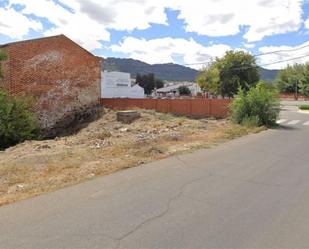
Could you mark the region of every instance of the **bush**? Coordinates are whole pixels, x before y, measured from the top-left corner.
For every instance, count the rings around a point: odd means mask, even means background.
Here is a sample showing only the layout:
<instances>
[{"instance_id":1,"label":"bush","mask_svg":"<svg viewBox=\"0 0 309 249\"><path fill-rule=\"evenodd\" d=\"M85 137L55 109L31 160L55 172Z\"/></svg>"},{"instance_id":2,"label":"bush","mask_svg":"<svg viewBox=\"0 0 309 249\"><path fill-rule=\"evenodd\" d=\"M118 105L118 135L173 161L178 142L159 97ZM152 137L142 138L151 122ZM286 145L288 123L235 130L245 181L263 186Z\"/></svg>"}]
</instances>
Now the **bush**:
<instances>
[{"instance_id":1,"label":"bush","mask_svg":"<svg viewBox=\"0 0 309 249\"><path fill-rule=\"evenodd\" d=\"M309 110L309 105L308 104L306 105L300 105L299 108L301 110Z\"/></svg>"},{"instance_id":2,"label":"bush","mask_svg":"<svg viewBox=\"0 0 309 249\"><path fill-rule=\"evenodd\" d=\"M274 92L266 88L265 83L259 83L256 87L252 87L247 93L240 89L236 98L230 106L232 120L236 123L248 126L270 126L275 125L280 110L279 107L279 101Z\"/></svg>"},{"instance_id":3,"label":"bush","mask_svg":"<svg viewBox=\"0 0 309 249\"><path fill-rule=\"evenodd\" d=\"M7 55L2 51L0 49L0 62L5 60L7 59ZM1 63L0 64L0 78L0 80L3 76L2 74Z\"/></svg>"},{"instance_id":4,"label":"bush","mask_svg":"<svg viewBox=\"0 0 309 249\"><path fill-rule=\"evenodd\" d=\"M4 91L0 89L0 149L4 149L8 147L24 141L29 139L33 139L37 137L38 128L37 127L36 117L35 116L31 109L31 102L29 98L21 97L11 97Z\"/></svg>"}]
</instances>

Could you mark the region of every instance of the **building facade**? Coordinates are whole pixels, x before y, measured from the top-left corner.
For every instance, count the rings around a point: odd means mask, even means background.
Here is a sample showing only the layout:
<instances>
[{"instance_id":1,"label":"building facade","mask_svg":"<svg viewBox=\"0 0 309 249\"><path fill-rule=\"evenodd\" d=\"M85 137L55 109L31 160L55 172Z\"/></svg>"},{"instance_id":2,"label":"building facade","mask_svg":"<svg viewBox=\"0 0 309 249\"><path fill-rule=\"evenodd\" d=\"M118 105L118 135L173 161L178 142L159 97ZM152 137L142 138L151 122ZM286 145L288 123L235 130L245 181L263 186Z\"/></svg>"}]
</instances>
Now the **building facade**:
<instances>
[{"instance_id":1,"label":"building facade","mask_svg":"<svg viewBox=\"0 0 309 249\"><path fill-rule=\"evenodd\" d=\"M101 71L101 59L95 56L75 43L64 35L56 36L24 41L1 45L0 49L6 53L9 58L2 63L2 69L3 77L0 81L0 86L14 95L21 95L32 96L35 100L35 107L40 127L44 130L57 133L57 129L68 125L76 119L76 115L81 115L81 113L91 113L92 108L99 103L100 93Z\"/></svg>"},{"instance_id":2,"label":"building facade","mask_svg":"<svg viewBox=\"0 0 309 249\"><path fill-rule=\"evenodd\" d=\"M104 71L105 72L102 72L101 80L102 78L101 85L101 97L104 98L144 98L144 89L138 85L132 85L132 82L129 73L119 72L114 71L112 72L108 72Z\"/></svg>"}]
</instances>

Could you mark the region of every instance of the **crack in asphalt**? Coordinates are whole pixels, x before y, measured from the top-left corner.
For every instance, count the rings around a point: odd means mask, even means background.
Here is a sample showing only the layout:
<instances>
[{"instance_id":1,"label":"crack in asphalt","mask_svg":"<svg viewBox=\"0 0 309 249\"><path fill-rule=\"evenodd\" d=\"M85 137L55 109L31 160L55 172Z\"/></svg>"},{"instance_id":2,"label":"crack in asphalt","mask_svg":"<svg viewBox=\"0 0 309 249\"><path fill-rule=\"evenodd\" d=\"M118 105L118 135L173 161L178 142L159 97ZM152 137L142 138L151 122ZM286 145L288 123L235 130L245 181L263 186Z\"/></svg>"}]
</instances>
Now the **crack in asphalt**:
<instances>
[{"instance_id":1,"label":"crack in asphalt","mask_svg":"<svg viewBox=\"0 0 309 249\"><path fill-rule=\"evenodd\" d=\"M235 181L251 184L265 186L265 187L284 188L292 187L296 187L301 185L302 181L300 179L297 183L290 185L280 184L272 183L268 183L260 182L249 179L234 179L230 177L218 174L214 174L213 172L209 171L197 166L190 165L185 161L176 156L175 158L187 167L192 167L200 169L209 174L209 177L213 176L218 177L220 177L224 179L229 179ZM236 165L238 165L237 163ZM272 167L271 165L270 167Z\"/></svg>"},{"instance_id":2,"label":"crack in asphalt","mask_svg":"<svg viewBox=\"0 0 309 249\"><path fill-rule=\"evenodd\" d=\"M200 167L196 166L190 164L184 160L180 158L178 158L180 157L176 155L175 158L177 160L183 165L186 167L198 169L204 171L202 172L206 172L208 174L208 178L209 177L213 176L213 173L208 170L205 169Z\"/></svg>"},{"instance_id":3,"label":"crack in asphalt","mask_svg":"<svg viewBox=\"0 0 309 249\"><path fill-rule=\"evenodd\" d=\"M191 165L177 156L174 157L184 166L186 167L193 168L191 167L197 168L208 174L194 179L185 183L180 186L176 194L174 195L168 200L166 205L162 212L145 220L136 226L131 230L122 236L120 237L112 237L105 234L102 234L102 236L105 236L118 242L116 248L120 247L122 241L130 236L146 225L151 223L155 220L159 219L163 217L169 212L174 201L176 201L179 197L184 196L186 199L187 197L184 193L185 189L190 185L197 182L212 176L223 177L221 178L226 178L228 179L230 177L214 174L212 172L196 166ZM283 188L284 187L276 184L259 183L250 180L234 179L231 178L231 180L235 180L239 182L244 182L250 184L255 184L262 185L270 187L279 187ZM197 200L193 198L192 198L192 200ZM211 203L206 202L210 205ZM204 200L203 203L205 203Z\"/></svg>"},{"instance_id":4,"label":"crack in asphalt","mask_svg":"<svg viewBox=\"0 0 309 249\"><path fill-rule=\"evenodd\" d=\"M173 202L183 195L183 193L186 187L196 182L208 177L209 176L202 176L204 177L199 177L192 180L181 185L179 189L176 194L169 199L166 206L163 211L159 214L145 220L133 229L117 239L119 243L120 244L116 247L119 248L121 241L125 239L130 236L138 230L144 226L151 223L153 221L160 218L164 217L170 210Z\"/></svg>"}]
</instances>

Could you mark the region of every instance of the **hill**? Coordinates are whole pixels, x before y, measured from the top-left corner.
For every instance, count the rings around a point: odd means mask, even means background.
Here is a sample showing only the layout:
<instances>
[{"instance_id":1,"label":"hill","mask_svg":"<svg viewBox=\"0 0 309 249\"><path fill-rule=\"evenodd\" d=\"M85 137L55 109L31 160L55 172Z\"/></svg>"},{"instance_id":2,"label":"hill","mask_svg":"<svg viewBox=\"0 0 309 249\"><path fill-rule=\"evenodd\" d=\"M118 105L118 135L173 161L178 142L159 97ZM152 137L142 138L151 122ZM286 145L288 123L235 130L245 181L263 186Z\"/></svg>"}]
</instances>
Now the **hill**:
<instances>
[{"instance_id":1,"label":"hill","mask_svg":"<svg viewBox=\"0 0 309 249\"><path fill-rule=\"evenodd\" d=\"M270 81L275 80L276 77L280 70L275 69L271 70L267 69L261 67L260 70L261 80Z\"/></svg>"},{"instance_id":2,"label":"hill","mask_svg":"<svg viewBox=\"0 0 309 249\"><path fill-rule=\"evenodd\" d=\"M194 81L197 75L198 75L198 71L191 68L182 66L177 64L170 63L166 64L155 64L151 65L141 61L132 59L109 58L101 60L104 62L102 64L103 70L112 71L118 71L130 73L131 77L135 78L136 73L145 74L154 73L156 77L163 80L172 81Z\"/></svg>"},{"instance_id":3,"label":"hill","mask_svg":"<svg viewBox=\"0 0 309 249\"><path fill-rule=\"evenodd\" d=\"M111 58L102 59L102 64L103 70L112 71L118 71L130 73L132 78L135 78L136 73L145 74L154 73L156 77L163 80L172 81L195 81L199 71L191 68L176 64L171 63L163 64L154 64L152 65L138 60L122 58L117 58L109 57ZM261 79L269 81L274 80L279 70L271 70L260 68Z\"/></svg>"}]
</instances>

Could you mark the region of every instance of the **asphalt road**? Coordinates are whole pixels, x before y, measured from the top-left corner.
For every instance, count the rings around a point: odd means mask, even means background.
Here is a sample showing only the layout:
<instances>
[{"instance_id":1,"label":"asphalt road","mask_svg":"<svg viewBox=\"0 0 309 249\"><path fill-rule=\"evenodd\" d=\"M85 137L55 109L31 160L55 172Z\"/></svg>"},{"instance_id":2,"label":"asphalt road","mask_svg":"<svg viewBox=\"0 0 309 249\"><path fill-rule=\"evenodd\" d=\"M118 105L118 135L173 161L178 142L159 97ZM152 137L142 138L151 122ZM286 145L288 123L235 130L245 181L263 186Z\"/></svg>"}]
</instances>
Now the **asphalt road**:
<instances>
[{"instance_id":1,"label":"asphalt road","mask_svg":"<svg viewBox=\"0 0 309 249\"><path fill-rule=\"evenodd\" d=\"M0 208L0 249L19 248L35 249L94 248L250 248L309 248L309 165L308 140L309 127L306 123L309 119L309 114L296 113L296 107L286 107L280 118L282 127L248 136L227 143L214 148L163 160L139 167L126 170L82 184L45 195Z\"/></svg>"}]
</instances>

